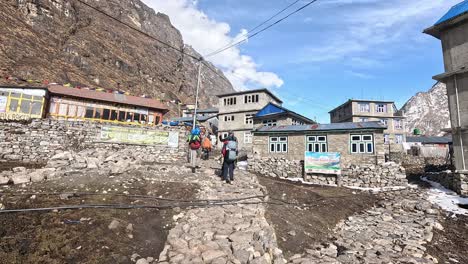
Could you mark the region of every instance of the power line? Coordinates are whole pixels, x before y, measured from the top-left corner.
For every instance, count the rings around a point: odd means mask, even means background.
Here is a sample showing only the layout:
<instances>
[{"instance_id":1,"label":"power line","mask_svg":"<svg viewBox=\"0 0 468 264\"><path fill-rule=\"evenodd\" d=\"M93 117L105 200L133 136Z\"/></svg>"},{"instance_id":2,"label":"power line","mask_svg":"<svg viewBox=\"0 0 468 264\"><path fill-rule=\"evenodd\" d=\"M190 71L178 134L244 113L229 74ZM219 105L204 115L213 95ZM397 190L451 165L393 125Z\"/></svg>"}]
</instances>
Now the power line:
<instances>
[{"instance_id":1,"label":"power line","mask_svg":"<svg viewBox=\"0 0 468 264\"><path fill-rule=\"evenodd\" d=\"M204 56L206 58L213 56L238 45L252 38L269 29L285 20L291 16L297 13L306 8L312 4L318 1L319 0L313 0L299 8L273 23L257 32L250 34L245 38L237 42L226 47L211 53Z\"/></svg>"},{"instance_id":2,"label":"power line","mask_svg":"<svg viewBox=\"0 0 468 264\"><path fill-rule=\"evenodd\" d=\"M74 0L88 7L117 22L124 25L129 28L136 31L145 36L162 44L172 49L190 57L196 60L200 60L201 58L192 55L184 52L183 49L178 48L173 46L172 45L157 38L143 31L139 30L139 29L128 24L118 19L103 11L96 7L85 2L81 0Z\"/></svg>"},{"instance_id":3,"label":"power line","mask_svg":"<svg viewBox=\"0 0 468 264\"><path fill-rule=\"evenodd\" d=\"M297 3L302 0L296 0L296 1L290 4L269 18L251 29L248 30L247 33L244 34L238 37L241 38L248 37L248 35L255 31L257 29L264 25L280 14L282 13ZM230 43L223 47L213 52L211 53L213 53L217 52L226 47L233 44L235 41L236 40L232 40Z\"/></svg>"}]
</instances>

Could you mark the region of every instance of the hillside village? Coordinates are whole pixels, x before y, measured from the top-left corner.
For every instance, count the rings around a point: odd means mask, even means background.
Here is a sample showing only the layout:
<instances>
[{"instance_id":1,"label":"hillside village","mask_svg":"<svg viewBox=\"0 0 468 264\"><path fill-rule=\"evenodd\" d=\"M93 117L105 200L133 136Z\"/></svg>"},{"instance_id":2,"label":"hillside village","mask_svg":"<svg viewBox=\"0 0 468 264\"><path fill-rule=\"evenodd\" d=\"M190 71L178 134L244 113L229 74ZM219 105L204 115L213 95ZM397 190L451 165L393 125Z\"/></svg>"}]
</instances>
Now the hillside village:
<instances>
[{"instance_id":1,"label":"hillside village","mask_svg":"<svg viewBox=\"0 0 468 264\"><path fill-rule=\"evenodd\" d=\"M441 19L423 32L442 44L444 73L434 73L434 85L429 91L416 94L401 107L397 107L396 99L349 98L328 109L328 122L320 122L314 117L288 107L288 100L271 88L237 89L223 72L183 41L181 33L172 25L168 16L153 10L140 1L32 1L7 1L0 3L0 49L4 55L0 61L0 263L274 263L468 263L468 138L466 133L468 116L467 56L468 38L468 0L440 13ZM132 25L111 15L118 13L131 17ZM115 39L129 39L127 44L119 46ZM30 34L39 36L36 44L29 40ZM97 49L89 50L84 42Z\"/></svg>"}]
</instances>

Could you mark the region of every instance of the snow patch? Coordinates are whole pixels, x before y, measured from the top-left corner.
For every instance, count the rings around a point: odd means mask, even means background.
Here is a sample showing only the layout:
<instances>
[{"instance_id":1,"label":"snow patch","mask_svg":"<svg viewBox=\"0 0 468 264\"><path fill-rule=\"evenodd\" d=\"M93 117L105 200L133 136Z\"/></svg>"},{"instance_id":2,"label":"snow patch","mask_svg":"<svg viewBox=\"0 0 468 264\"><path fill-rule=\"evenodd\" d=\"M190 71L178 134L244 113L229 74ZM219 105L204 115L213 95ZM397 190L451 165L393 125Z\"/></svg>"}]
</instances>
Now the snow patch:
<instances>
[{"instance_id":1,"label":"snow patch","mask_svg":"<svg viewBox=\"0 0 468 264\"><path fill-rule=\"evenodd\" d=\"M463 198L454 192L444 187L440 184L436 182L431 181L424 177L420 178L429 184L433 187L427 191L428 195L428 199L431 203L436 204L444 210L452 213L457 214L468 215L468 210L463 208L459 207L459 204L468 205L468 198Z\"/></svg>"}]
</instances>

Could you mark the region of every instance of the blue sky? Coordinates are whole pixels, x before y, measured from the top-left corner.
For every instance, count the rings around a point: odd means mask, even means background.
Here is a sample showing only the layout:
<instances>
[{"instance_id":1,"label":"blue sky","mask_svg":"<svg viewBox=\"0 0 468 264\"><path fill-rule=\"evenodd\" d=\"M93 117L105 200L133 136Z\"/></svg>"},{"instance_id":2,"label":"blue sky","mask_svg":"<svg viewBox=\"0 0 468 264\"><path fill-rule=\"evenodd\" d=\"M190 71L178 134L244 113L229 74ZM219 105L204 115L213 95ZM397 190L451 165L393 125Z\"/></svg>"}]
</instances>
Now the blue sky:
<instances>
[{"instance_id":1,"label":"blue sky","mask_svg":"<svg viewBox=\"0 0 468 264\"><path fill-rule=\"evenodd\" d=\"M277 93L285 102L284 106L324 123L329 122L328 111L350 98L360 98L394 100L400 108L411 96L420 91L426 91L435 83L431 77L444 71L440 41L420 32L436 22L452 6L461 0L320 0L306 9L280 24L252 39L238 48L212 58L213 62L222 68L233 83L239 89L267 87ZM290 0L255 1L251 0L200 0L196 1L176 0L169 4L162 0L145 0L147 4L159 11L168 13L175 26L181 30L184 40L193 46L203 54L208 53L229 42L294 1ZM309 1L299 2L291 11Z\"/></svg>"}]
</instances>

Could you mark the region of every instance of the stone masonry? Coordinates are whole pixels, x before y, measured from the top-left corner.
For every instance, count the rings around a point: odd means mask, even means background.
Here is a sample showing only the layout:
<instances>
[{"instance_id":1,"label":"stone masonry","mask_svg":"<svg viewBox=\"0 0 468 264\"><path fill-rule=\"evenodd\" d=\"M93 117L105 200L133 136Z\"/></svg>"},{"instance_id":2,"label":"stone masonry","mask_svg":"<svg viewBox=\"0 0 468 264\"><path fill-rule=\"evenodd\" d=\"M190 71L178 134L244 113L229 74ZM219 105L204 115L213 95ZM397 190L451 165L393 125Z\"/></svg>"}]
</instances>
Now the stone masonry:
<instances>
[{"instance_id":1,"label":"stone masonry","mask_svg":"<svg viewBox=\"0 0 468 264\"><path fill-rule=\"evenodd\" d=\"M92 122L75 122L44 119L37 119L28 123L8 122L4 122L0 123L0 162L13 161L29 163L44 163L53 156L64 151L79 151L83 149L105 148L115 150L120 150L124 149L135 150L146 153L149 155L158 155L163 152L171 154L173 158L182 159L186 153L185 134L185 130L164 127L150 128L141 128L143 129L161 131L179 131L179 148L173 148L166 146L132 145L126 144L105 143L99 142L99 137L101 128L104 124Z\"/></svg>"},{"instance_id":2,"label":"stone masonry","mask_svg":"<svg viewBox=\"0 0 468 264\"><path fill-rule=\"evenodd\" d=\"M371 164L355 165L351 165L343 169L340 179L338 179L336 175L310 174L303 175L303 165L301 161L291 161L284 158L277 158L272 157L268 158L249 160L249 170L260 174L269 177L296 178L303 178L307 182L319 185L337 185L339 180L343 186L368 188L406 186L407 184L405 169L396 163L391 162L375 165Z\"/></svg>"}]
</instances>

